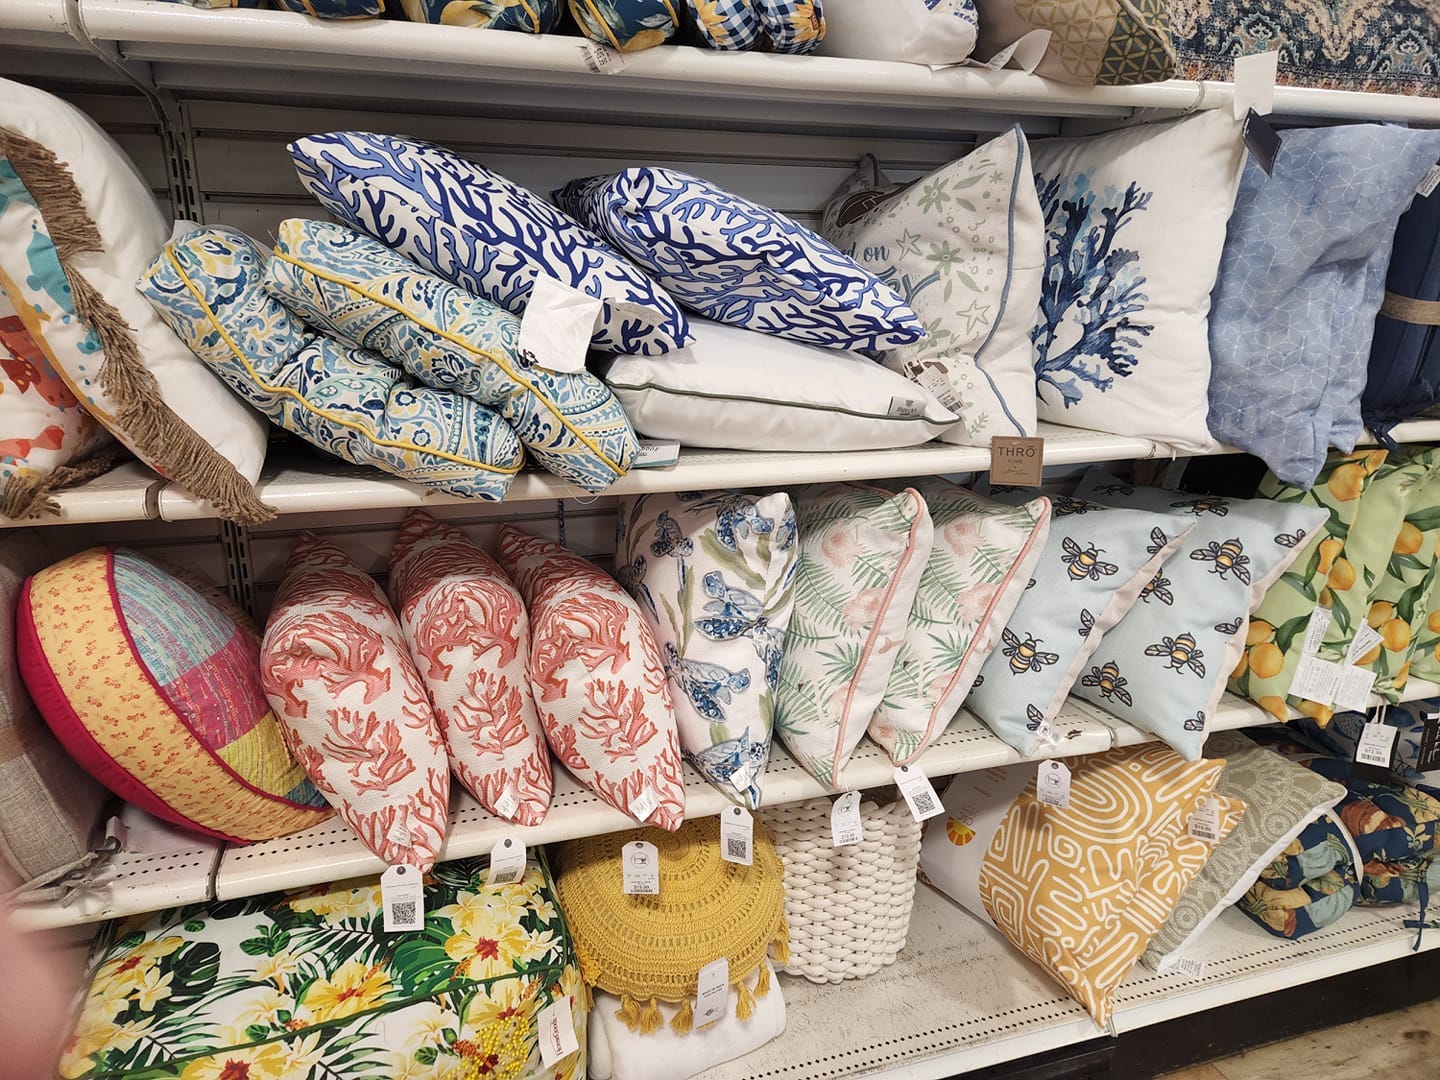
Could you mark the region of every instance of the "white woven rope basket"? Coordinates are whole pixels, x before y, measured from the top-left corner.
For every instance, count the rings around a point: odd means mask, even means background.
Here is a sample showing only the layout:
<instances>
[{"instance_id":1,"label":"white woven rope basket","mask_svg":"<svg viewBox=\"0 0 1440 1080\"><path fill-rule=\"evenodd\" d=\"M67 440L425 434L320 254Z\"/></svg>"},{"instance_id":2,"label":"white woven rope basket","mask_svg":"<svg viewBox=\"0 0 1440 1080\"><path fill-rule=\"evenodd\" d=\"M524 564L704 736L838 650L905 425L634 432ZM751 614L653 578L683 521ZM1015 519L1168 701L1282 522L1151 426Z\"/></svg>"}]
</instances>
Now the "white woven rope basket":
<instances>
[{"instance_id":1,"label":"white woven rope basket","mask_svg":"<svg viewBox=\"0 0 1440 1080\"><path fill-rule=\"evenodd\" d=\"M785 866L785 911L789 929L789 963L779 969L824 984L870 975L893 962L905 943L915 894L922 829L901 798L883 807L867 799L860 807L864 838L859 844L836 848L831 843L831 799L821 798L762 810L761 815Z\"/></svg>"}]
</instances>

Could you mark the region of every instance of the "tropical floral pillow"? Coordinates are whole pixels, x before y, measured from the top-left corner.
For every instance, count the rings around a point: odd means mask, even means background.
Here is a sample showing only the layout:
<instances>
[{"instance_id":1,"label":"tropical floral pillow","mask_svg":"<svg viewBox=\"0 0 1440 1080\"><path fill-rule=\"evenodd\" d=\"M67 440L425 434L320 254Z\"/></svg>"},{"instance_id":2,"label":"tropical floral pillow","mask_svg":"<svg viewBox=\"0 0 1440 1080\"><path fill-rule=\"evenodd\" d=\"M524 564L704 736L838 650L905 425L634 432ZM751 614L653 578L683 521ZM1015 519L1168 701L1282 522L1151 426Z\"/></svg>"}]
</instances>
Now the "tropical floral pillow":
<instances>
[{"instance_id":1,"label":"tropical floral pillow","mask_svg":"<svg viewBox=\"0 0 1440 1080\"><path fill-rule=\"evenodd\" d=\"M412 511L402 526L389 557L390 587L404 636L439 723L454 774L488 811L521 825L538 825L546 816L553 788L550 759L529 683L529 625L519 592L497 564L462 532L420 511Z\"/></svg>"},{"instance_id":2,"label":"tropical floral pillow","mask_svg":"<svg viewBox=\"0 0 1440 1080\"><path fill-rule=\"evenodd\" d=\"M783 493L753 496L741 492L723 491L644 496L621 503L617 529L617 578L638 603L655 634L671 689L681 748L688 760L720 791L753 809L760 805L786 630L790 621L798 551L796 518L789 497Z\"/></svg>"},{"instance_id":3,"label":"tropical floral pillow","mask_svg":"<svg viewBox=\"0 0 1440 1080\"><path fill-rule=\"evenodd\" d=\"M995 435L1033 436L1036 430L1035 349L1031 340L1045 263L1045 227L1034 186L1028 143L1018 125L961 158L908 185L889 182L873 157L867 157L826 206L821 227L824 236L902 295L924 322L928 334L921 342L882 353L881 362L935 393L963 419L940 437L946 442L985 446Z\"/></svg>"},{"instance_id":4,"label":"tropical floral pillow","mask_svg":"<svg viewBox=\"0 0 1440 1080\"><path fill-rule=\"evenodd\" d=\"M446 25L505 30L533 34L550 33L558 28L565 9L561 0L401 0L402 9L409 21L436 23Z\"/></svg>"},{"instance_id":5,"label":"tropical floral pillow","mask_svg":"<svg viewBox=\"0 0 1440 1080\"><path fill-rule=\"evenodd\" d=\"M195 904L108 925L97 948L78 1024L65 1046L58 1070L68 1080L124 1076L181 1076L195 1080L300 1080L323 1077L495 1076L547 1080L584 1078L587 1009L574 948L543 861L531 855L521 881L487 886L487 859L471 858L441 864L425 875L424 930L386 934L378 880L359 879L215 904ZM537 1048L541 1012L558 1005L576 1031L581 1049L547 1069Z\"/></svg>"},{"instance_id":6,"label":"tropical floral pillow","mask_svg":"<svg viewBox=\"0 0 1440 1080\"><path fill-rule=\"evenodd\" d=\"M1189 510L1196 523L1164 570L1169 589L1158 603L1136 605L1105 638L1101 656L1113 671L1108 679L1082 680L1074 692L1142 730L1152 732L1174 747L1189 762L1197 759L1225 686L1225 678L1242 654L1247 617L1266 590L1300 555L1300 542L1326 520L1321 509L1260 499L1243 500L1191 495L1163 489L1125 486L1101 469L1089 470L1076 494L1118 505L1153 510Z\"/></svg>"},{"instance_id":7,"label":"tropical floral pillow","mask_svg":"<svg viewBox=\"0 0 1440 1080\"><path fill-rule=\"evenodd\" d=\"M1000 738L1026 756L1032 755L1053 724L1071 688L1082 678L1124 694L1125 690L1109 664L1088 663L1105 635L1138 602L1159 602L1170 595L1163 565L1193 526L1178 512L1109 507L1090 501L1055 495L1044 549L1020 598L1001 631L1000 649L989 654L964 704ZM999 494L998 500L1014 504L1034 499L1033 491Z\"/></svg>"},{"instance_id":8,"label":"tropical floral pillow","mask_svg":"<svg viewBox=\"0 0 1440 1080\"><path fill-rule=\"evenodd\" d=\"M1326 810L1271 860L1236 906L1262 928L1279 937L1294 939L1322 930L1347 913L1357 902L1363 862L1352 838L1335 810Z\"/></svg>"},{"instance_id":9,"label":"tropical floral pillow","mask_svg":"<svg viewBox=\"0 0 1440 1080\"><path fill-rule=\"evenodd\" d=\"M595 41L625 52L639 51L662 44L677 32L679 25L675 7L667 0L568 0L569 11L583 34Z\"/></svg>"},{"instance_id":10,"label":"tropical floral pillow","mask_svg":"<svg viewBox=\"0 0 1440 1080\"><path fill-rule=\"evenodd\" d=\"M676 722L664 668L651 626L634 600L608 574L561 546L505 524L499 534L499 561L525 600L530 619L530 682L539 717L555 758L610 805L640 821L674 832L685 820L685 791Z\"/></svg>"},{"instance_id":11,"label":"tropical floral pillow","mask_svg":"<svg viewBox=\"0 0 1440 1080\"><path fill-rule=\"evenodd\" d=\"M690 308L714 320L825 347L865 351L907 346L925 337L925 327L900 295L821 237L783 215L689 174L662 168L630 168L617 173L575 180L553 194L558 204L619 248Z\"/></svg>"},{"instance_id":12,"label":"tropical floral pillow","mask_svg":"<svg viewBox=\"0 0 1440 1080\"><path fill-rule=\"evenodd\" d=\"M835 790L843 790L843 770L883 697L905 636L911 606L929 560L934 530L922 495L911 488L895 494L857 483L805 489L796 495L796 515L800 538L794 609L787 632L776 705L775 727L791 753L817 780Z\"/></svg>"},{"instance_id":13,"label":"tropical floral pillow","mask_svg":"<svg viewBox=\"0 0 1440 1080\"><path fill-rule=\"evenodd\" d=\"M1017 507L990 501L939 478L914 483L928 507L934 531L934 542L910 610L908 622L884 695L868 725L869 734L899 764L910 763L941 735L965 699L989 654L1000 644L1003 629L1028 586L1046 545L1050 515L1050 501L1040 496Z\"/></svg>"},{"instance_id":14,"label":"tropical floral pillow","mask_svg":"<svg viewBox=\"0 0 1440 1080\"><path fill-rule=\"evenodd\" d=\"M1086 138L1037 140L1031 147L1048 246L1039 313L1032 334L1041 420L1156 440L1181 452L1205 452L1215 445L1206 424L1211 362L1206 316L1245 155L1238 125L1228 110L1210 109L1180 120L1140 125Z\"/></svg>"},{"instance_id":15,"label":"tropical floral pillow","mask_svg":"<svg viewBox=\"0 0 1440 1080\"><path fill-rule=\"evenodd\" d=\"M444 739L393 610L375 582L335 545L307 532L291 550L262 641L260 664L264 690L284 730L287 743L316 786L366 846L389 865L405 864L424 873L434 865L448 829L450 778Z\"/></svg>"}]
</instances>

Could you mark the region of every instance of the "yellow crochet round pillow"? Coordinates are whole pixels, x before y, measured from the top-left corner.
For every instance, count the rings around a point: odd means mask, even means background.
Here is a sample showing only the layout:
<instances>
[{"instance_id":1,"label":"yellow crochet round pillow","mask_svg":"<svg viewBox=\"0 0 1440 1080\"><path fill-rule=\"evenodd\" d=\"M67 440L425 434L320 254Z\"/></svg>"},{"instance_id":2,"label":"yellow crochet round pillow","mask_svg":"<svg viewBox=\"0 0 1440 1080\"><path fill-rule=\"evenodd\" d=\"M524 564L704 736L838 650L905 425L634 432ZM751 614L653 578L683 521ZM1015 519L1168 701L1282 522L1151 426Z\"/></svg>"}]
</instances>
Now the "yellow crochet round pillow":
<instances>
[{"instance_id":1,"label":"yellow crochet round pillow","mask_svg":"<svg viewBox=\"0 0 1440 1080\"><path fill-rule=\"evenodd\" d=\"M728 960L730 984L737 989L737 1017L748 1019L755 995L763 996L769 990L769 969L763 962L771 944L780 963L788 959L788 932L784 919L783 865L768 834L758 819L754 825L752 867L722 860L719 818L708 817L686 821L674 834L650 827L561 843L555 860L557 893L574 941L584 983L621 997L620 1018L634 1030L649 1033L662 1023L657 1002L681 1004L670 1026L680 1033L690 1029L699 969L723 956ZM638 839L655 844L659 858L660 894L653 896L623 893L623 846ZM758 975L753 993L744 981L752 974Z\"/></svg>"}]
</instances>

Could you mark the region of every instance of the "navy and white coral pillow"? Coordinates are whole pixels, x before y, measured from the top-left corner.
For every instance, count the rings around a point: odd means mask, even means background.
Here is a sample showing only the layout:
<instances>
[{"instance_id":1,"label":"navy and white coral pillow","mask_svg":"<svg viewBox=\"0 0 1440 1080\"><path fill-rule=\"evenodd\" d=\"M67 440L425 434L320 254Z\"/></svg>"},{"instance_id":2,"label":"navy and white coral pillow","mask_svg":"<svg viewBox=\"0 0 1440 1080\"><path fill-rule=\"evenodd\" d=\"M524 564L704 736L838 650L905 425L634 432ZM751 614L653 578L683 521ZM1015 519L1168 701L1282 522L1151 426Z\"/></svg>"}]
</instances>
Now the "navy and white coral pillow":
<instances>
[{"instance_id":1,"label":"navy and white coral pillow","mask_svg":"<svg viewBox=\"0 0 1440 1080\"><path fill-rule=\"evenodd\" d=\"M620 354L656 355L691 343L686 316L666 292L588 230L527 189L440 146L413 139L360 132L339 132L305 137L288 146L303 186L339 221L378 240L441 277L516 314L524 313L535 277L545 275L606 301L591 343L597 348Z\"/></svg>"},{"instance_id":2,"label":"navy and white coral pillow","mask_svg":"<svg viewBox=\"0 0 1440 1080\"><path fill-rule=\"evenodd\" d=\"M688 174L661 168L632 168L613 174L574 181L553 195L558 204L633 259L685 305L717 321L825 347L867 351L909 346L925 336L924 324L898 294L823 238L779 213Z\"/></svg>"}]
</instances>

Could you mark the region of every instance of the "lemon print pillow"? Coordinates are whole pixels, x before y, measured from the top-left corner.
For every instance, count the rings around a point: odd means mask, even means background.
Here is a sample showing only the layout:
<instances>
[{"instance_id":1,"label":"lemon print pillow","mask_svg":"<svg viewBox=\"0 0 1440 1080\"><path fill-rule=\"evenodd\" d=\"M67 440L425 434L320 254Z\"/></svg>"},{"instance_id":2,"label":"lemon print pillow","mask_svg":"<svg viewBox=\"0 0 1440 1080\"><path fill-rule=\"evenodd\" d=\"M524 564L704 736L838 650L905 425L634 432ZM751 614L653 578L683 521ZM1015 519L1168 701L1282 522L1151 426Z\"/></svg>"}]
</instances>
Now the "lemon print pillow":
<instances>
[{"instance_id":1,"label":"lemon print pillow","mask_svg":"<svg viewBox=\"0 0 1440 1080\"><path fill-rule=\"evenodd\" d=\"M1129 507L1187 512L1194 518L1194 528L1164 567L1165 593L1135 607L1104 637L1093 677L1082 679L1073 692L1132 725L1160 737L1190 762L1198 759L1229 674L1243 653L1248 616L1268 588L1298 557L1308 536L1323 525L1327 514L1317 507L1261 499L1239 500L1127 485L1099 469L1089 471L1076 491L1079 497Z\"/></svg>"}]
</instances>

